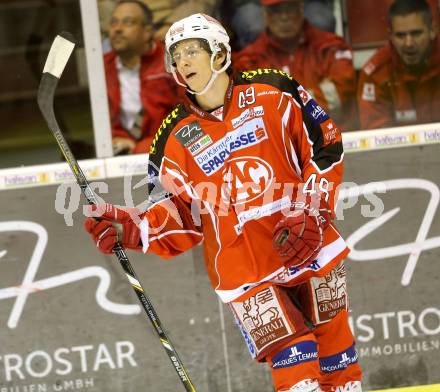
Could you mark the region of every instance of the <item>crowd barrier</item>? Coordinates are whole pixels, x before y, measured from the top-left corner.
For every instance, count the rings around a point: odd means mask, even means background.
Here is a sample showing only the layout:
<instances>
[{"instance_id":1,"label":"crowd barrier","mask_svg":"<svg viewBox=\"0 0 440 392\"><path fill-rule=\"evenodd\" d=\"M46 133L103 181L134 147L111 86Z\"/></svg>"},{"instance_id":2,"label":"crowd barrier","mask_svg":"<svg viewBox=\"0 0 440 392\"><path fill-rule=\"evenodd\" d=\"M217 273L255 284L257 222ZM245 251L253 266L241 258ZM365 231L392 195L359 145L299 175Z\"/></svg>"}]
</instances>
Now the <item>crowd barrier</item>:
<instances>
[{"instance_id":1,"label":"crowd barrier","mask_svg":"<svg viewBox=\"0 0 440 392\"><path fill-rule=\"evenodd\" d=\"M82 200L70 184L73 178L65 163L0 170L0 326L0 392L61 391L148 391L175 392L183 389L165 353L116 259L100 254L83 230ZM440 126L430 125L383 131L343 134L346 153L345 185L340 189L336 223L352 250L347 262L352 329L356 337L359 360L364 368L364 391L440 383L440 305L438 292L440 279L439 158ZM179 353L198 391L217 392L273 391L269 373L264 364L254 365L226 307L220 303L210 287L205 273L201 249L197 249L168 261L128 251L129 258ZM89 179L96 182L98 193L109 202L123 204L129 199L136 205L144 200L147 156L139 155L79 162ZM332 297L347 289L336 280L327 284Z\"/></svg>"}]
</instances>

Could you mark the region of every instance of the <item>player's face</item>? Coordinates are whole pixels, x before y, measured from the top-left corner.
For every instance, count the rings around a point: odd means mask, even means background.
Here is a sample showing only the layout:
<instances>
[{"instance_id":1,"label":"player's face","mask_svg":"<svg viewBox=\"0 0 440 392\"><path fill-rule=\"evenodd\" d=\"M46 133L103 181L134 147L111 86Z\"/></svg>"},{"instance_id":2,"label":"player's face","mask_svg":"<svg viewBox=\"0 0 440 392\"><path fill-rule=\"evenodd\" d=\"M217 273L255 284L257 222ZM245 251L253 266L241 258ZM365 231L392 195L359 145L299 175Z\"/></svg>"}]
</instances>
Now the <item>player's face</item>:
<instances>
[{"instance_id":1,"label":"player's face","mask_svg":"<svg viewBox=\"0 0 440 392\"><path fill-rule=\"evenodd\" d=\"M212 74L210 62L211 60L211 56L206 49L203 48L199 40L195 39L187 39L176 44L171 53L173 63L174 63L181 77L191 90L198 92L203 90L203 89L209 81Z\"/></svg>"},{"instance_id":2,"label":"player's face","mask_svg":"<svg viewBox=\"0 0 440 392\"><path fill-rule=\"evenodd\" d=\"M433 38L434 40L435 32L426 23L421 13L413 13L403 16L396 16L392 18L390 29L390 40L404 63L408 66L417 66L423 63L427 57Z\"/></svg>"},{"instance_id":3,"label":"player's face","mask_svg":"<svg viewBox=\"0 0 440 392\"><path fill-rule=\"evenodd\" d=\"M148 41L152 39L153 32L151 26L145 24L144 14L141 8L134 3L125 3L116 7L112 15L110 23L109 36L112 48L116 53L133 52L142 53Z\"/></svg>"},{"instance_id":4,"label":"player's face","mask_svg":"<svg viewBox=\"0 0 440 392\"><path fill-rule=\"evenodd\" d=\"M275 37L281 39L296 38L300 33L303 25L304 17L304 2L301 0L292 0L264 7L266 22L266 26Z\"/></svg>"}]
</instances>

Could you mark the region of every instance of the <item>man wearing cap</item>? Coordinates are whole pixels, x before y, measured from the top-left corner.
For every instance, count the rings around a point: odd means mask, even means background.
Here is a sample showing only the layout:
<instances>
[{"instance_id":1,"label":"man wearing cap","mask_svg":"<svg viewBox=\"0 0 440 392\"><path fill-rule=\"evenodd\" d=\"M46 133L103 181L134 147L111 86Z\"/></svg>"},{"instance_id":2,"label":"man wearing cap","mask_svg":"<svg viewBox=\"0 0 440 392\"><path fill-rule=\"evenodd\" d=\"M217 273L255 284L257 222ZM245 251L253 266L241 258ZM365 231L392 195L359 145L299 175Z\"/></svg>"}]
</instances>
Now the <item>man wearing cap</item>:
<instances>
[{"instance_id":1,"label":"man wearing cap","mask_svg":"<svg viewBox=\"0 0 440 392\"><path fill-rule=\"evenodd\" d=\"M277 68L289 73L303 85L316 100L344 130L356 129L356 75L352 60L352 52L350 46L340 37L332 33L319 30L308 23L304 17L304 0L261 0L265 17L266 29L255 42L236 54L234 58L234 69L243 70L259 68Z\"/></svg>"}]
</instances>

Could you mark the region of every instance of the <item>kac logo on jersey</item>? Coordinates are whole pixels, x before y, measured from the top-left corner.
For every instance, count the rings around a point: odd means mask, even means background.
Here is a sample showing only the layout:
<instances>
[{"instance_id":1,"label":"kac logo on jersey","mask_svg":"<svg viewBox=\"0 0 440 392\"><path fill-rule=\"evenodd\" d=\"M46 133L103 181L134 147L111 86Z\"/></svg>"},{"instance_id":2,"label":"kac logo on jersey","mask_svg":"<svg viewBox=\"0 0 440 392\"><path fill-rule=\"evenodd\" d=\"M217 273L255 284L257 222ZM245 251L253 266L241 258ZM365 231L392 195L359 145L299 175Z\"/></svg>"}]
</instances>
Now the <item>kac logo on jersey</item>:
<instances>
[{"instance_id":1,"label":"kac logo on jersey","mask_svg":"<svg viewBox=\"0 0 440 392\"><path fill-rule=\"evenodd\" d=\"M244 124L233 131L229 132L221 139L216 142L199 154L195 156L196 163L207 176L211 175L216 172L224 166L225 159L233 152L241 149L255 145L268 138L267 132L262 117L258 117L244 123Z\"/></svg>"},{"instance_id":2,"label":"kac logo on jersey","mask_svg":"<svg viewBox=\"0 0 440 392\"><path fill-rule=\"evenodd\" d=\"M298 91L302 102L304 106L313 98L309 92L303 88L304 87L300 85L298 88Z\"/></svg>"},{"instance_id":3,"label":"kac logo on jersey","mask_svg":"<svg viewBox=\"0 0 440 392\"><path fill-rule=\"evenodd\" d=\"M317 343L313 341L303 341L288 347L284 349L272 358L273 363L272 367L275 369L278 368L282 368L292 366L311 361L318 359Z\"/></svg>"},{"instance_id":4,"label":"kac logo on jersey","mask_svg":"<svg viewBox=\"0 0 440 392\"><path fill-rule=\"evenodd\" d=\"M224 181L226 186L221 196L233 205L243 204L254 200L263 194L273 182L274 175L272 167L268 163L262 159L257 157L239 157L229 160L228 168L223 174Z\"/></svg>"}]
</instances>

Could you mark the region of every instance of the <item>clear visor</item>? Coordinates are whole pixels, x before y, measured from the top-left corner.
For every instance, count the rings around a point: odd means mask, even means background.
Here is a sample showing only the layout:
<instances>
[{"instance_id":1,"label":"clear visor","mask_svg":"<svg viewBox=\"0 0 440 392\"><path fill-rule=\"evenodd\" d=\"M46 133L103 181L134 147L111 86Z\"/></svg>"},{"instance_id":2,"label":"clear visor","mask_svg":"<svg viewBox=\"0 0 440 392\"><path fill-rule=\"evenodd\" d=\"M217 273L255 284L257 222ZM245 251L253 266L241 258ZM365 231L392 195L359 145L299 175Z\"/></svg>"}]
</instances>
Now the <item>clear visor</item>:
<instances>
[{"instance_id":1,"label":"clear visor","mask_svg":"<svg viewBox=\"0 0 440 392\"><path fill-rule=\"evenodd\" d=\"M206 52L206 49L201 42L195 40L187 42L182 41L175 44L170 47L169 54L170 58L170 62L173 67L176 67L179 62L187 60L192 60L197 58L203 53L201 52Z\"/></svg>"}]
</instances>

